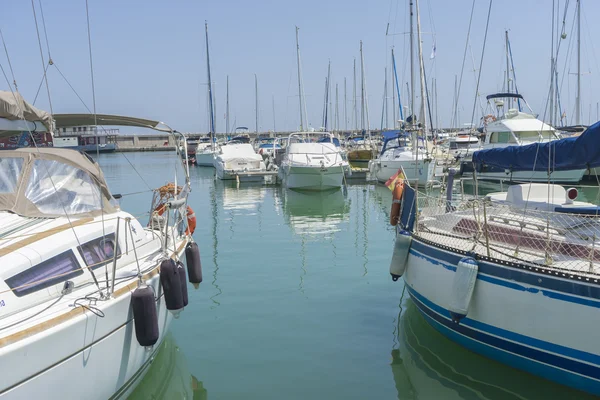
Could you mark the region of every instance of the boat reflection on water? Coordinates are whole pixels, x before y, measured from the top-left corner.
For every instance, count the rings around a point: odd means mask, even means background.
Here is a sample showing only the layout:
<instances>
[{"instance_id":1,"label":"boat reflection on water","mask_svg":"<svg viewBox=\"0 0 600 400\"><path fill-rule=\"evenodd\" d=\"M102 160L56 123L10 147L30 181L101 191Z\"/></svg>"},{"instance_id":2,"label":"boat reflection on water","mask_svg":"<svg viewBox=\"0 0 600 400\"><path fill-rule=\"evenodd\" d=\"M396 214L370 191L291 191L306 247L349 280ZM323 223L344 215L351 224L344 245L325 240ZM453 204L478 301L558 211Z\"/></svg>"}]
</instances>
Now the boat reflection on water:
<instances>
[{"instance_id":1,"label":"boat reflection on water","mask_svg":"<svg viewBox=\"0 0 600 400\"><path fill-rule=\"evenodd\" d=\"M589 395L551 382L509 367L478 355L467 350L443 336L427 323L412 301L408 299L403 302L398 318L400 322L394 325L395 342L391 353L392 358L391 366L397 393L399 399L503 399L594 399Z\"/></svg>"},{"instance_id":2,"label":"boat reflection on water","mask_svg":"<svg viewBox=\"0 0 600 400\"><path fill-rule=\"evenodd\" d=\"M146 400L150 399L157 400L185 399L204 400L208 398L207 390L203 387L203 383L190 373L184 354L176 344L171 334L168 334L161 345L150 368L142 381L128 399L131 400Z\"/></svg>"},{"instance_id":3,"label":"boat reflection on water","mask_svg":"<svg viewBox=\"0 0 600 400\"><path fill-rule=\"evenodd\" d=\"M236 212L241 211L246 214L250 213L251 214L259 210L260 205L262 204L265 196L266 189L261 186L255 186L247 185L239 188L226 182L219 181L214 183L222 187L222 196L223 202L222 207L225 212Z\"/></svg>"},{"instance_id":4,"label":"boat reflection on water","mask_svg":"<svg viewBox=\"0 0 600 400\"><path fill-rule=\"evenodd\" d=\"M337 189L332 191L318 192L300 192L288 189L282 189L281 193L282 197L282 205L285 218L294 232L299 235L306 236L330 236L334 233L341 230L341 223L349 220L349 213L350 205L341 190Z\"/></svg>"}]
</instances>

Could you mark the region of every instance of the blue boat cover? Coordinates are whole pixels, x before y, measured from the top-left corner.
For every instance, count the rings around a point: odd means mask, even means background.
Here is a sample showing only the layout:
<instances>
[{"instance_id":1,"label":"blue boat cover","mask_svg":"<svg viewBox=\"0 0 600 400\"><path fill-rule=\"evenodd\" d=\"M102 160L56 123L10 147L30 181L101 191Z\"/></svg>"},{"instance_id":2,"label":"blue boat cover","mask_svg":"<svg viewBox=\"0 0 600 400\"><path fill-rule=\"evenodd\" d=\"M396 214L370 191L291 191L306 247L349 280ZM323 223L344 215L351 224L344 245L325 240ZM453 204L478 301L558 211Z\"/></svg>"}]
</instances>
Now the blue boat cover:
<instances>
[{"instance_id":1,"label":"blue boat cover","mask_svg":"<svg viewBox=\"0 0 600 400\"><path fill-rule=\"evenodd\" d=\"M600 121L591 126L579 136L561 139L549 142L537 143L521 146L512 146L476 151L473 155L473 162L477 171L481 171L487 166L506 169L512 171L559 171L594 168L600 166L600 147L598 143L600 136Z\"/></svg>"},{"instance_id":2,"label":"blue boat cover","mask_svg":"<svg viewBox=\"0 0 600 400\"><path fill-rule=\"evenodd\" d=\"M383 131L382 134L384 140L396 138L398 136L400 136L405 133L404 132L400 130L392 130L388 131Z\"/></svg>"}]
</instances>

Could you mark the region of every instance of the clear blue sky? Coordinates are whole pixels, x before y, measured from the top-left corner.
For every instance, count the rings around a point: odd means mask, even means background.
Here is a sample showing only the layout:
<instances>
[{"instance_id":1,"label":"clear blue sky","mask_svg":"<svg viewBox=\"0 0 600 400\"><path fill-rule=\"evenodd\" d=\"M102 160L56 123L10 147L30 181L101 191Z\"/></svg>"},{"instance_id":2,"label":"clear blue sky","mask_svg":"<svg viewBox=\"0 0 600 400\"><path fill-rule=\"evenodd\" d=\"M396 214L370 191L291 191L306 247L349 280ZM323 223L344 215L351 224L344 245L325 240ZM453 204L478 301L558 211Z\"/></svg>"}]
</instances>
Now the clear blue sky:
<instances>
[{"instance_id":1,"label":"clear blue sky","mask_svg":"<svg viewBox=\"0 0 600 400\"><path fill-rule=\"evenodd\" d=\"M359 66L359 40L363 40L369 101L371 128L380 128L385 66L390 64L390 46L395 45L403 103L407 102L406 83L409 79L406 57L407 0L333 0L273 1L222 0L218 1L89 0L97 103L98 112L130 115L161 120L182 131L207 131L206 66L204 36L204 20L209 22L211 60L217 107L217 131L225 131L225 77L230 76L231 125L245 125L254 130L254 73L258 75L260 130L273 130L272 95L275 100L275 117L277 130L296 130L299 123L296 72L295 25L300 26L300 42L307 107L311 126L320 127L324 87L328 59L332 64L332 84L339 83L340 126L344 127L343 117L344 77L348 86L348 115L351 109L352 65L355 57ZM519 90L535 111L543 115L549 86L551 10L551 1L515 0L494 0L479 93L483 95L502 89L502 75L505 69L504 30L509 29ZM438 105L440 126L448 126L451 120L454 79L460 72L472 0L421 0L423 47L428 78L437 80ZM92 101L84 0L42 0L52 58L91 109ZM20 91L29 101L33 100L42 76L42 68L30 1L13 1L3 6L0 22ZM596 121L599 64L592 38L600 37L600 27L589 24L600 11L600 1L583 0L582 37L582 101L583 123ZM570 50L569 62L565 63L573 20L575 0L571 0L567 21L568 38L563 40L559 67L563 108L569 117L573 117L575 98L575 67L574 44ZM85 108L55 69L49 68L49 81L54 112L85 112ZM469 51L461 90L460 123L471 121L475 90L473 64ZM477 0L471 38L473 57L478 68L487 14L488 0ZM35 105L48 110L47 94L43 90ZM435 60L429 59L434 36L437 50ZM0 63L8 71L6 56L1 52ZM0 88L9 89L2 76ZM393 36L385 36L387 23ZM482 115L477 107L476 120Z\"/></svg>"}]
</instances>

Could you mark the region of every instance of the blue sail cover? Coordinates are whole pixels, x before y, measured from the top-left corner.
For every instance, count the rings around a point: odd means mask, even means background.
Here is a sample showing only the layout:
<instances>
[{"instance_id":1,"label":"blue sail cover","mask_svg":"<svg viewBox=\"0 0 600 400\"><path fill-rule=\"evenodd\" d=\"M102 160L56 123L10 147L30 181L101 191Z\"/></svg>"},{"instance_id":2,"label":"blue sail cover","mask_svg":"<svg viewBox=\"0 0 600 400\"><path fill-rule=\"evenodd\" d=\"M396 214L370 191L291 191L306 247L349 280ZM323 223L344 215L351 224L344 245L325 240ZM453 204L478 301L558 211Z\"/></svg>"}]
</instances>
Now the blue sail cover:
<instances>
[{"instance_id":1,"label":"blue sail cover","mask_svg":"<svg viewBox=\"0 0 600 400\"><path fill-rule=\"evenodd\" d=\"M537 143L521 146L512 146L476 151L473 155L473 162L476 170L481 171L486 167L494 167L514 171L560 171L594 168L600 166L600 121L592 125L578 137L565 138L549 142Z\"/></svg>"}]
</instances>

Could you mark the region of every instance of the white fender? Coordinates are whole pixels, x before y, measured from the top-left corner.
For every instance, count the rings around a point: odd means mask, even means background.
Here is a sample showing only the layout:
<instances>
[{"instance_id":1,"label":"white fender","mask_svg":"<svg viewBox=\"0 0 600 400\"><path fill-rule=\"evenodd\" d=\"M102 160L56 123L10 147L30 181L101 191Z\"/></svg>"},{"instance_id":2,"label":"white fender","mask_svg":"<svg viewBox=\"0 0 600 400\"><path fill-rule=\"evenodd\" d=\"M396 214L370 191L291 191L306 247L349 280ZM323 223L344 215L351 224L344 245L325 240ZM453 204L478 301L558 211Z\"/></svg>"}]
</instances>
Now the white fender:
<instances>
[{"instance_id":1,"label":"white fender","mask_svg":"<svg viewBox=\"0 0 600 400\"><path fill-rule=\"evenodd\" d=\"M397 230L393 254L390 266L390 271L393 281L397 281L404 273L406 269L408 261L408 257L412 239L410 232L403 230Z\"/></svg>"},{"instance_id":2,"label":"white fender","mask_svg":"<svg viewBox=\"0 0 600 400\"><path fill-rule=\"evenodd\" d=\"M452 289L451 300L449 306L450 313L453 321L459 323L461 319L467 316L468 311L477 279L478 267L477 261L470 257L464 257L459 262L455 271Z\"/></svg>"}]
</instances>

